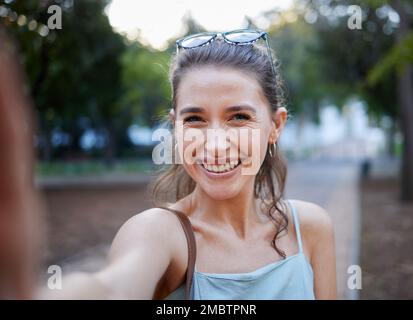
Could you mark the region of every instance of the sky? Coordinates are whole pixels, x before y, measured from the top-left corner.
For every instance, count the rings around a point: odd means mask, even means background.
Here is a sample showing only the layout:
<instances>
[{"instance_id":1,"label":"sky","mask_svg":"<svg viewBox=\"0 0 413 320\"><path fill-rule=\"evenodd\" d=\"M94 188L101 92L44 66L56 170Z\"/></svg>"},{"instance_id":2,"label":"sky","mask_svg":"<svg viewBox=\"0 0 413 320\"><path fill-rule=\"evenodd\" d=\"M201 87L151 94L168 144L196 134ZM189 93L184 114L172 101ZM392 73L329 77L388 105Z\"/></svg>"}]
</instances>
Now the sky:
<instances>
[{"instance_id":1,"label":"sky","mask_svg":"<svg viewBox=\"0 0 413 320\"><path fill-rule=\"evenodd\" d=\"M256 0L252 1L222 0L149 0L113 0L107 9L107 14L109 18L111 25L119 32L125 33L131 39L137 38L138 33L140 39L158 49L164 49L167 40L182 34L182 18L187 14L191 14L194 19L209 31L223 31L232 30L244 27L243 25L244 17L248 16L254 19L258 17L261 12L275 8L286 9L292 4L293 0ZM259 28L266 29L268 26L258 19L256 22Z\"/></svg>"}]
</instances>

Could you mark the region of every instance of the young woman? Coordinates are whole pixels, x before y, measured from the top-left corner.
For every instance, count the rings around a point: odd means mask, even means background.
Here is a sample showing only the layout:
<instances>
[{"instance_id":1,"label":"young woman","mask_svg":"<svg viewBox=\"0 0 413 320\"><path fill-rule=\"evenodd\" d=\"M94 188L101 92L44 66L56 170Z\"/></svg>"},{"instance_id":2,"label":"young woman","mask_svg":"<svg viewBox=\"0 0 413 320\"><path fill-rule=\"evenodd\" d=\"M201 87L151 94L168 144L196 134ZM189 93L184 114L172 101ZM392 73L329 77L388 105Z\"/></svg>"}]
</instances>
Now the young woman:
<instances>
[{"instance_id":1,"label":"young woman","mask_svg":"<svg viewBox=\"0 0 413 320\"><path fill-rule=\"evenodd\" d=\"M287 167L276 146L287 120L287 111L283 103L280 77L273 63L265 32L250 30L239 30L222 34L209 33L193 35L177 42L177 53L171 66L172 104L169 119L176 132L179 126L183 133L195 129L204 134L209 130L240 132L245 129L249 134L247 138L215 143L207 140L187 141L175 135L176 150L183 163L171 165L154 184L154 198L159 205L138 214L126 222L117 233L110 250L108 267L94 274L79 273L69 276L64 282L64 290L60 292L61 297L70 298L183 299L188 263L188 243L180 221L173 212L181 212L189 219L194 233L197 251L190 299L336 299L335 251L333 227L327 211L315 204L299 200L287 200L283 198ZM157 199L171 190L176 191L173 203L160 203ZM259 163L248 175L243 171L254 163ZM186 161L189 153L195 162ZM250 134L258 131L258 138ZM268 47L260 44L264 39Z\"/></svg>"}]
</instances>

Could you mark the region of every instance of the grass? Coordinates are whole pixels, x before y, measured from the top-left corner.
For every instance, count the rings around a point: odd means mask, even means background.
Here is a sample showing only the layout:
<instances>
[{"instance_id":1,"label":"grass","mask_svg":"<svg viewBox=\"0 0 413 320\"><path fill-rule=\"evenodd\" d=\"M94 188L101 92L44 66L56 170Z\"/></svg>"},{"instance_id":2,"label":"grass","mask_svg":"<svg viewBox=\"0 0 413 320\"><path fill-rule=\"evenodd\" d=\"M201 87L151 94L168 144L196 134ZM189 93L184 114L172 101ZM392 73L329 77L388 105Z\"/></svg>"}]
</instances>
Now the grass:
<instances>
[{"instance_id":1,"label":"grass","mask_svg":"<svg viewBox=\"0 0 413 320\"><path fill-rule=\"evenodd\" d=\"M396 142L395 147L395 154L397 157L401 157L402 156L403 148L403 143L401 142Z\"/></svg>"},{"instance_id":2,"label":"grass","mask_svg":"<svg viewBox=\"0 0 413 320\"><path fill-rule=\"evenodd\" d=\"M108 167L103 161L95 160L69 161L59 161L47 163L45 162L38 162L35 169L37 175L41 177L60 176L92 176L115 175L142 174L151 172L158 167L149 159L135 159L131 160L117 160L112 167Z\"/></svg>"}]
</instances>

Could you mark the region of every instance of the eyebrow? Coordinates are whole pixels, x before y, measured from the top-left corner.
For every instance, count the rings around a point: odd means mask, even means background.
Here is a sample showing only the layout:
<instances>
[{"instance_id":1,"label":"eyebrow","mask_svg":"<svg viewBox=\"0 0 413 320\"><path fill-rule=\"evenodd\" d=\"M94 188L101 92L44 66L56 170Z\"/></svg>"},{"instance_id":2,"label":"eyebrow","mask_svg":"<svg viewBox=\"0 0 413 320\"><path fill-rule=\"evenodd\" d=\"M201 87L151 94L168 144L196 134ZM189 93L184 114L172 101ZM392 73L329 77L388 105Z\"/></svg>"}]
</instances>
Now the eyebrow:
<instances>
[{"instance_id":1,"label":"eyebrow","mask_svg":"<svg viewBox=\"0 0 413 320\"><path fill-rule=\"evenodd\" d=\"M247 110L255 114L256 114L256 109L249 105L235 105L237 106L232 106L228 107L225 109L225 113L235 112L239 111L243 111ZM180 113L181 117L183 114L190 113L205 113L205 109L200 107L192 106L188 107L186 107L181 110Z\"/></svg>"}]
</instances>

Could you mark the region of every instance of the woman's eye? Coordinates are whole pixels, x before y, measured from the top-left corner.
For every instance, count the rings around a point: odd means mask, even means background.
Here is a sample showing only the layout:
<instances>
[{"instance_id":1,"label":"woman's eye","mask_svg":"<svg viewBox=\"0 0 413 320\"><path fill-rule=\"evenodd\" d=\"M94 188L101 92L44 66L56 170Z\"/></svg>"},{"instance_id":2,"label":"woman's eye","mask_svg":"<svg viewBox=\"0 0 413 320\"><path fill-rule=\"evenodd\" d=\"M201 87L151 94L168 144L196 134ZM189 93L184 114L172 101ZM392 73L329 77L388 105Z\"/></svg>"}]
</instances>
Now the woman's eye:
<instances>
[{"instance_id":1,"label":"woman's eye","mask_svg":"<svg viewBox=\"0 0 413 320\"><path fill-rule=\"evenodd\" d=\"M198 116L191 116L186 118L185 117L184 122L195 122L203 120Z\"/></svg>"},{"instance_id":2,"label":"woman's eye","mask_svg":"<svg viewBox=\"0 0 413 320\"><path fill-rule=\"evenodd\" d=\"M248 120L251 118L247 115L243 114L237 114L233 116L232 119L239 120Z\"/></svg>"}]
</instances>

